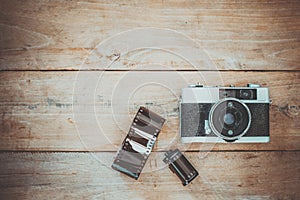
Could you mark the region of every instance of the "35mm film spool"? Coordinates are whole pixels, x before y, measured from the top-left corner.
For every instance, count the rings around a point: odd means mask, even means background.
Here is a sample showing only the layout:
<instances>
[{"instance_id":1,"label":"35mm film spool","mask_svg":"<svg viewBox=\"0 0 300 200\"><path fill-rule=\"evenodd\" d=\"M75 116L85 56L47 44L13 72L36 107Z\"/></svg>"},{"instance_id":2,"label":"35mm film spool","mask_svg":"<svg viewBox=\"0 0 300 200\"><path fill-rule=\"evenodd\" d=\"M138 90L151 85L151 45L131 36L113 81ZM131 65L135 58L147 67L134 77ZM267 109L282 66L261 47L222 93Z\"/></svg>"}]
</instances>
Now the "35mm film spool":
<instances>
[{"instance_id":1,"label":"35mm film spool","mask_svg":"<svg viewBox=\"0 0 300 200\"><path fill-rule=\"evenodd\" d=\"M167 164L168 164L171 171L176 174L181 181L184 187L185 186L187 185L198 176L198 172L186 158L179 150L180 149L174 149L176 150L171 150L165 153L165 158L163 161Z\"/></svg>"}]
</instances>

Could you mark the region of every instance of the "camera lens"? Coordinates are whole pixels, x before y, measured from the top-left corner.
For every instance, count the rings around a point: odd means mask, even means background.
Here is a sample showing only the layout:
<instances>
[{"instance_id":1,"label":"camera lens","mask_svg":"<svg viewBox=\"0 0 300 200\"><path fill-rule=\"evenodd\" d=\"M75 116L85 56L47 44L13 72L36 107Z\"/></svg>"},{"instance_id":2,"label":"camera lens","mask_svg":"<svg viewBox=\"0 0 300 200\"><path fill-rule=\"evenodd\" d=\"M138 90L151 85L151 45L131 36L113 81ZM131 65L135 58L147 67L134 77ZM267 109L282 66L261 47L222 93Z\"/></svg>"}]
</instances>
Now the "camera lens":
<instances>
[{"instance_id":1,"label":"camera lens","mask_svg":"<svg viewBox=\"0 0 300 200\"><path fill-rule=\"evenodd\" d=\"M230 125L234 124L235 120L235 118L233 114L231 113L226 113L224 116L224 123L228 125Z\"/></svg>"},{"instance_id":2,"label":"camera lens","mask_svg":"<svg viewBox=\"0 0 300 200\"><path fill-rule=\"evenodd\" d=\"M213 133L222 138L226 140L235 140L243 136L247 132L250 127L251 121L251 114L249 109L247 105L237 99L233 98L228 98L220 101L213 105L210 111L209 116L209 122Z\"/></svg>"}]
</instances>

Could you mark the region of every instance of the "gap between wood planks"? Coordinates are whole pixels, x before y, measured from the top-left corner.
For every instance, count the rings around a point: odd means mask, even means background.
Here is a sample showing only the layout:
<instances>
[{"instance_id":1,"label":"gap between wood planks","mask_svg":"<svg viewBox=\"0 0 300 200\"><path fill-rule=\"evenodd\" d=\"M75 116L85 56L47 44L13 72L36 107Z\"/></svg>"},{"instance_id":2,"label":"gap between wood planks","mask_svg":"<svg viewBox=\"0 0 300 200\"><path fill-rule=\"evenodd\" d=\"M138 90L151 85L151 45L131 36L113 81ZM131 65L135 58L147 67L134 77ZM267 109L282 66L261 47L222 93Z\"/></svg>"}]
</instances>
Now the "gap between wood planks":
<instances>
[{"instance_id":1,"label":"gap between wood planks","mask_svg":"<svg viewBox=\"0 0 300 200\"><path fill-rule=\"evenodd\" d=\"M127 69L25 69L27 70L23 69L18 70L14 69L7 69L1 70L0 68L0 73L3 72L78 72L90 72L94 71L113 72L126 72L130 71L137 72L183 72L202 72L200 71L207 72L289 72L287 73L299 72L300 70L277 70L267 70L269 69L263 70L228 70L224 69L216 70L212 70L206 69L208 70L203 69L199 70L187 69L165 70L167 69L158 70L140 69L133 69L135 70Z\"/></svg>"},{"instance_id":2,"label":"gap between wood planks","mask_svg":"<svg viewBox=\"0 0 300 200\"><path fill-rule=\"evenodd\" d=\"M116 151L103 150L87 151L82 151L72 150L68 151L64 150L0 150L0 154L3 153L115 153ZM300 152L300 150L187 150L183 152L194 153L206 153L210 152L215 153L222 152L227 153L225 152L242 153L251 153L270 152ZM153 152L160 153L166 152L167 151L159 150L153 150Z\"/></svg>"}]
</instances>

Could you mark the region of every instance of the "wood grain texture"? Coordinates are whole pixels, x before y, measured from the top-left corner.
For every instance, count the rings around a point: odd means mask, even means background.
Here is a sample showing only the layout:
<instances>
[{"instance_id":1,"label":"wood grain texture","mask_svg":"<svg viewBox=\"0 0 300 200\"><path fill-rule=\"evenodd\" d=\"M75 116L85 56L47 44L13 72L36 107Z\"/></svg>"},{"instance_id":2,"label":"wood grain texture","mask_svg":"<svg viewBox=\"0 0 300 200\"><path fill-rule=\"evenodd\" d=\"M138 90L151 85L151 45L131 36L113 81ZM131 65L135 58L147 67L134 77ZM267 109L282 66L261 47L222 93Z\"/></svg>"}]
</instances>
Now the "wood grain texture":
<instances>
[{"instance_id":1,"label":"wood grain texture","mask_svg":"<svg viewBox=\"0 0 300 200\"><path fill-rule=\"evenodd\" d=\"M170 29L189 37L200 45L200 49L204 49L217 68L221 70L299 70L300 58L299 50L300 34L300 1L251 1L235 2L227 0L223 1L151 1L140 3L136 1L59 1L31 1L3 0L0 5L0 27L1 31L0 50L0 70L65 70L82 69L82 63L92 50L101 42L110 37L115 36L121 32L139 28L153 27L159 29ZM178 57L167 55L161 56L162 52L152 53L149 57L149 51L132 52L127 56L126 49L129 44L112 40L108 43L109 49L102 54L103 58L109 58L117 52L122 56L116 63L116 69L131 69L133 64L151 64L155 61L172 67L178 70L194 69L191 65ZM88 69L102 69L106 66L100 66L91 61L87 66ZM163 43L168 38L162 35L154 39ZM174 48L181 48L182 42L174 43ZM199 69L207 69L206 65L199 65Z\"/></svg>"},{"instance_id":2,"label":"wood grain texture","mask_svg":"<svg viewBox=\"0 0 300 200\"><path fill-rule=\"evenodd\" d=\"M152 153L138 181L132 179L115 171L110 168L115 153L96 153L92 154L86 153L1 153L0 158L2 162L0 169L0 199L125 199L205 199L299 199L300 175L300 156L299 152L224 152L196 153L185 153L185 155L199 172L199 176L189 186L183 187L179 180L162 162L163 153Z\"/></svg>"},{"instance_id":3,"label":"wood grain texture","mask_svg":"<svg viewBox=\"0 0 300 200\"><path fill-rule=\"evenodd\" d=\"M0 150L47 150L80 151L91 150L95 151L110 150L116 150L126 134L133 117L140 105L146 106L165 117L167 121L159 138L157 150L167 149L171 146L179 146L193 150L247 150L299 150L299 98L299 92L300 84L299 73L279 72L204 72L200 74L193 72L111 72L99 72L0 72L0 88L1 98L0 102L1 116L0 130L2 137L0 144ZM182 87L186 87L190 83L195 83L199 81L210 85L218 83L244 85L248 82L259 83L269 88L272 101L270 114L271 142L267 144L237 144L231 145L225 144L207 145L203 144L181 145L178 136L179 123L178 108L178 100Z\"/></svg>"},{"instance_id":4,"label":"wood grain texture","mask_svg":"<svg viewBox=\"0 0 300 200\"><path fill-rule=\"evenodd\" d=\"M300 105L300 0L231 1L205 0L154 0L141 2L134 0L86 0L43 1L35 0L1 0L0 6L0 199L191 199L300 199L300 139L299 109ZM178 135L179 122L178 103L181 88L197 82L207 85L244 85L250 82L261 84L270 89L270 96L273 101L270 110L271 143L266 144L211 144L203 143L184 145L180 142ZM111 169L110 165L128 129L134 115L141 104L164 116L167 120L139 181L135 181ZM162 162L164 151L179 147L200 173L199 177L186 187L181 186L179 180Z\"/></svg>"}]
</instances>

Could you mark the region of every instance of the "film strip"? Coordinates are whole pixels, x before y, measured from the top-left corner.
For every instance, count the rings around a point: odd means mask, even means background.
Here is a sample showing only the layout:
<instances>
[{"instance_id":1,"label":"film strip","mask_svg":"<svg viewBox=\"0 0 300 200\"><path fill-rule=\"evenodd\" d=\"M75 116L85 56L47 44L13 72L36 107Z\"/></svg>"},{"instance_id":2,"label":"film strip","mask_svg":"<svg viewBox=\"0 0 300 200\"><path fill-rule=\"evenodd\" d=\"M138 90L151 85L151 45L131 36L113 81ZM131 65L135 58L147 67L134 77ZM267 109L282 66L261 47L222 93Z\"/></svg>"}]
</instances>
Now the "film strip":
<instances>
[{"instance_id":1,"label":"film strip","mask_svg":"<svg viewBox=\"0 0 300 200\"><path fill-rule=\"evenodd\" d=\"M151 152L158 136L165 121L165 119L144 107L140 107L132 123L128 133L124 140L120 149L117 154L115 159L112 165L112 168L125 174L137 180Z\"/></svg>"}]
</instances>

